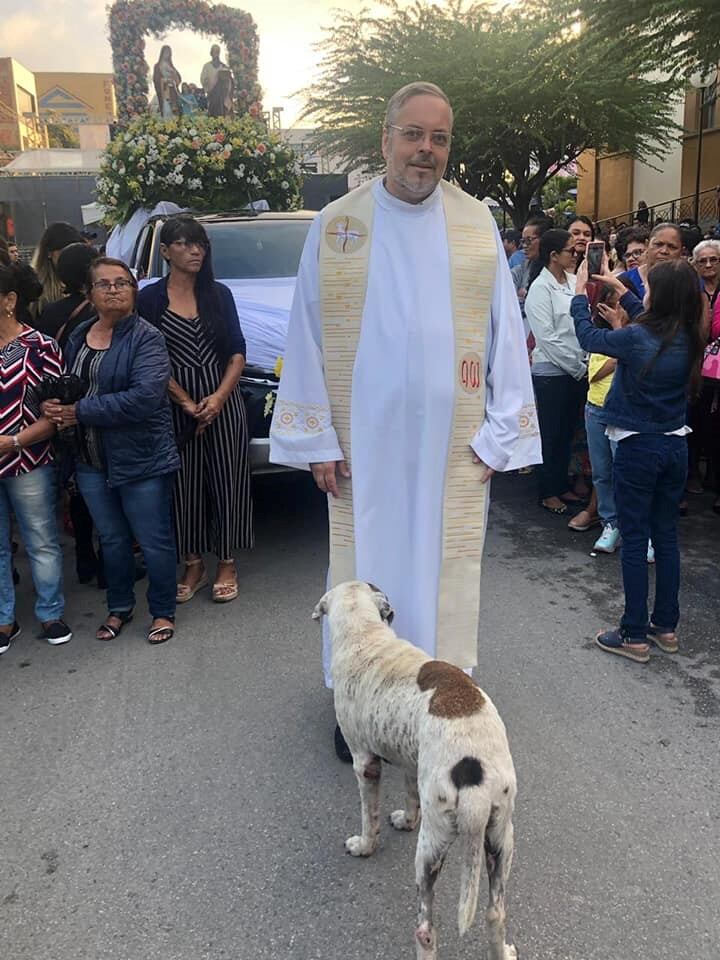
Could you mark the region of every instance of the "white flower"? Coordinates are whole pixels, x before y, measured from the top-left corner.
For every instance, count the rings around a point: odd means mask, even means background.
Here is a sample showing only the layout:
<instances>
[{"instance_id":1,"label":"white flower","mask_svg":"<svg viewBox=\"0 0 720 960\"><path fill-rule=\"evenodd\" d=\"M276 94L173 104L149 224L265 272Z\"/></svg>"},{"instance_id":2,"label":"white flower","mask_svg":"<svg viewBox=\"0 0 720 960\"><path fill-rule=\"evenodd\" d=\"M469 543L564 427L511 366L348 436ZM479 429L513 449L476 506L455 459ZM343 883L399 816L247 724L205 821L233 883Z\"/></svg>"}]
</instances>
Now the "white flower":
<instances>
[{"instance_id":1,"label":"white flower","mask_svg":"<svg viewBox=\"0 0 720 960\"><path fill-rule=\"evenodd\" d=\"M188 181L188 186L190 190L197 190L201 189L202 185L201 179L196 177L197 178L190 178Z\"/></svg>"},{"instance_id":2,"label":"white flower","mask_svg":"<svg viewBox=\"0 0 720 960\"><path fill-rule=\"evenodd\" d=\"M260 186L261 181L259 179L256 175L253 175L250 179L250 184L254 186Z\"/></svg>"},{"instance_id":3,"label":"white flower","mask_svg":"<svg viewBox=\"0 0 720 960\"><path fill-rule=\"evenodd\" d=\"M289 182L285 180L284 179L281 183L281 188L284 190L289 190L290 186Z\"/></svg>"}]
</instances>

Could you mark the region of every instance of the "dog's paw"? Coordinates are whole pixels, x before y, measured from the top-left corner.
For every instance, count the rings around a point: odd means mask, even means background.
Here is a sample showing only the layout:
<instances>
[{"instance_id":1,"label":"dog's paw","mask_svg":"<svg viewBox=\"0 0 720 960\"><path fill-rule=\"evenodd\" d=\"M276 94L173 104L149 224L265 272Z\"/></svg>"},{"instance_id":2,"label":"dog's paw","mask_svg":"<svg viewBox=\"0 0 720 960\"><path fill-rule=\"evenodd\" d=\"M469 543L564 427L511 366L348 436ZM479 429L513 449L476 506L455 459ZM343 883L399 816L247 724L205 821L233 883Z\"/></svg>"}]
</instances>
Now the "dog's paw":
<instances>
[{"instance_id":1,"label":"dog's paw","mask_svg":"<svg viewBox=\"0 0 720 960\"><path fill-rule=\"evenodd\" d=\"M504 960L518 960L518 956L517 948L513 945L505 944L504 949Z\"/></svg>"},{"instance_id":2,"label":"dog's paw","mask_svg":"<svg viewBox=\"0 0 720 960\"><path fill-rule=\"evenodd\" d=\"M361 836L352 836L345 841L345 851L355 857L368 857L376 850L377 843L366 839Z\"/></svg>"},{"instance_id":3,"label":"dog's paw","mask_svg":"<svg viewBox=\"0 0 720 960\"><path fill-rule=\"evenodd\" d=\"M404 809L400 809L392 812L389 816L390 823L396 830L403 831L412 831L417 825L419 818L419 816L414 819L410 819Z\"/></svg>"},{"instance_id":4,"label":"dog's paw","mask_svg":"<svg viewBox=\"0 0 720 960\"><path fill-rule=\"evenodd\" d=\"M417 956L418 960L435 960L437 953L437 937L435 929L426 921L418 926L415 931L415 936L417 947Z\"/></svg>"}]
</instances>

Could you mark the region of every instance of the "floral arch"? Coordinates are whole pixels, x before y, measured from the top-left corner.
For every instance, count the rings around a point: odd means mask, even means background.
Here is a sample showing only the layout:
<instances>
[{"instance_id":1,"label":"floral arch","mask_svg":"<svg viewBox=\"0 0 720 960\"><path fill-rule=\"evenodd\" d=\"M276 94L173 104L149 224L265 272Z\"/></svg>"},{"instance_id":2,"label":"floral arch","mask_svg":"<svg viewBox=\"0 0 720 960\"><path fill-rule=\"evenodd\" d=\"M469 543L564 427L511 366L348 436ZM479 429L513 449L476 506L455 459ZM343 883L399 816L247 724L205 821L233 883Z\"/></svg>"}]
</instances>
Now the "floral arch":
<instances>
[{"instance_id":1,"label":"floral arch","mask_svg":"<svg viewBox=\"0 0 720 960\"><path fill-rule=\"evenodd\" d=\"M251 15L223 4L214 5L203 0L117 0L109 9L109 31L113 60L114 78L120 121L125 122L148 111L148 65L145 59L145 33L161 38L169 29L188 28L205 35L221 37L227 49L228 65L234 74L238 114L258 112L261 93L258 83L258 37L256 25Z\"/></svg>"}]
</instances>

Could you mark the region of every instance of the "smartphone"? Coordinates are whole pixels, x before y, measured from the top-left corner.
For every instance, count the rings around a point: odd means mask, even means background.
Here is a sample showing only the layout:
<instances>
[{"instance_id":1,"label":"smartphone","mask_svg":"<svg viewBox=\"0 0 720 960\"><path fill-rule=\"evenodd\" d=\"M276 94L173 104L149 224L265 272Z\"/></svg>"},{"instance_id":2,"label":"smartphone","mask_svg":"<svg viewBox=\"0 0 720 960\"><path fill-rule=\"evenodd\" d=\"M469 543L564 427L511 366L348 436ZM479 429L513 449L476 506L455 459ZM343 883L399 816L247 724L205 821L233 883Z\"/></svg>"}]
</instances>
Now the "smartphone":
<instances>
[{"instance_id":1,"label":"smartphone","mask_svg":"<svg viewBox=\"0 0 720 960\"><path fill-rule=\"evenodd\" d=\"M602 273L603 259L605 252L605 245L604 241L593 241L588 243L586 250L586 257L588 268L588 279L591 279L594 275Z\"/></svg>"}]
</instances>

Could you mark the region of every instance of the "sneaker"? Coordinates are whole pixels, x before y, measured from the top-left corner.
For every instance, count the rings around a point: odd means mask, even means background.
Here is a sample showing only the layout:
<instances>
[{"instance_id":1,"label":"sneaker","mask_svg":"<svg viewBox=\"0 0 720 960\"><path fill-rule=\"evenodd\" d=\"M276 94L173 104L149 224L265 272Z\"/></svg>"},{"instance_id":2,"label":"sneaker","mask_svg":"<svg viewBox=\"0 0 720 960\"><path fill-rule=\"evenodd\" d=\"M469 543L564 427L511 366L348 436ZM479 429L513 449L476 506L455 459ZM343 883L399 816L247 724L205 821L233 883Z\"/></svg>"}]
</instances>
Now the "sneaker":
<instances>
[{"instance_id":1,"label":"sneaker","mask_svg":"<svg viewBox=\"0 0 720 960\"><path fill-rule=\"evenodd\" d=\"M650 661L649 646L645 640L627 637L620 629L602 632L596 636L596 643L599 647L607 652L625 657L639 663L646 663Z\"/></svg>"},{"instance_id":2,"label":"sneaker","mask_svg":"<svg viewBox=\"0 0 720 960\"><path fill-rule=\"evenodd\" d=\"M0 655L8 651L13 642L21 633L21 629L16 620L10 629L10 632L0 631Z\"/></svg>"},{"instance_id":3,"label":"sneaker","mask_svg":"<svg viewBox=\"0 0 720 960\"><path fill-rule=\"evenodd\" d=\"M69 642L72 638L72 632L63 620L54 620L43 624L43 635L49 644L54 645L60 645Z\"/></svg>"},{"instance_id":4,"label":"sneaker","mask_svg":"<svg viewBox=\"0 0 720 960\"><path fill-rule=\"evenodd\" d=\"M647 564L655 564L655 553L654 548L651 541L648 541L647 556Z\"/></svg>"},{"instance_id":5,"label":"sneaker","mask_svg":"<svg viewBox=\"0 0 720 960\"><path fill-rule=\"evenodd\" d=\"M595 543L593 550L600 552L610 554L614 553L618 546L620 541L620 530L609 523L604 526L602 533Z\"/></svg>"},{"instance_id":6,"label":"sneaker","mask_svg":"<svg viewBox=\"0 0 720 960\"><path fill-rule=\"evenodd\" d=\"M658 647L662 651L668 654L673 654L678 652L679 648L679 643L675 632L671 631L661 631L658 627L651 623L647 629L647 639Z\"/></svg>"}]
</instances>

